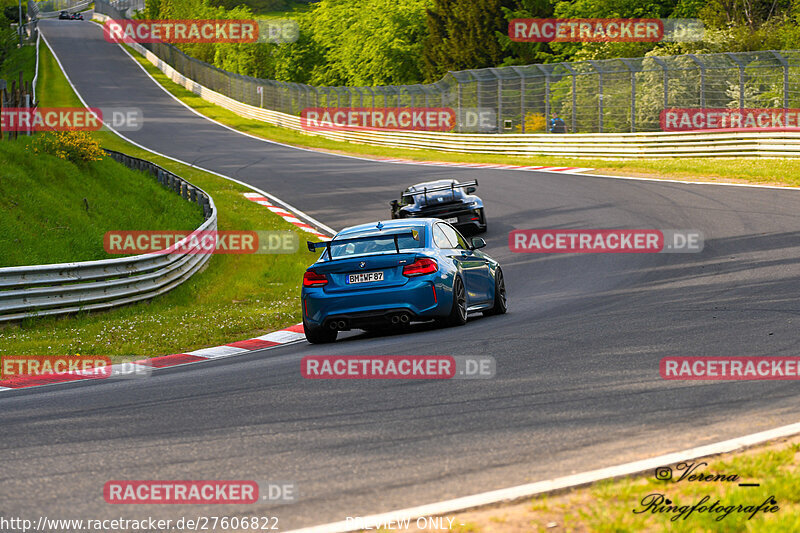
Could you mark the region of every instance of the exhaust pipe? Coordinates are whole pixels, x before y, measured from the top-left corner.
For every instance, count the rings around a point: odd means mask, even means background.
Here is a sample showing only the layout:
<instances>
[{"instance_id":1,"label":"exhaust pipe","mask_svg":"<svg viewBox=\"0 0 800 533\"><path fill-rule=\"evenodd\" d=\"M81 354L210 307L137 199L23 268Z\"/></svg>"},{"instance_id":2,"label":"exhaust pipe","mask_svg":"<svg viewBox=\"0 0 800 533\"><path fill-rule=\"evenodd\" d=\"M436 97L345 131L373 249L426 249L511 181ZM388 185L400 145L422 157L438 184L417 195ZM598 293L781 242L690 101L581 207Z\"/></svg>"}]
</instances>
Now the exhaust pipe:
<instances>
[{"instance_id":1,"label":"exhaust pipe","mask_svg":"<svg viewBox=\"0 0 800 533\"><path fill-rule=\"evenodd\" d=\"M409 315L404 313L400 315L400 322L404 324L405 324L409 323L410 319Z\"/></svg>"},{"instance_id":2,"label":"exhaust pipe","mask_svg":"<svg viewBox=\"0 0 800 533\"><path fill-rule=\"evenodd\" d=\"M329 323L329 327L330 329L335 331L339 329L338 327L338 323L336 321L332 321Z\"/></svg>"},{"instance_id":3,"label":"exhaust pipe","mask_svg":"<svg viewBox=\"0 0 800 533\"><path fill-rule=\"evenodd\" d=\"M393 315L391 318L391 322L392 324L396 324L400 322L401 319L399 315Z\"/></svg>"},{"instance_id":4,"label":"exhaust pipe","mask_svg":"<svg viewBox=\"0 0 800 533\"><path fill-rule=\"evenodd\" d=\"M346 323L344 320L340 320L339 322L338 320L337 326L339 330L344 330L346 327Z\"/></svg>"}]
</instances>

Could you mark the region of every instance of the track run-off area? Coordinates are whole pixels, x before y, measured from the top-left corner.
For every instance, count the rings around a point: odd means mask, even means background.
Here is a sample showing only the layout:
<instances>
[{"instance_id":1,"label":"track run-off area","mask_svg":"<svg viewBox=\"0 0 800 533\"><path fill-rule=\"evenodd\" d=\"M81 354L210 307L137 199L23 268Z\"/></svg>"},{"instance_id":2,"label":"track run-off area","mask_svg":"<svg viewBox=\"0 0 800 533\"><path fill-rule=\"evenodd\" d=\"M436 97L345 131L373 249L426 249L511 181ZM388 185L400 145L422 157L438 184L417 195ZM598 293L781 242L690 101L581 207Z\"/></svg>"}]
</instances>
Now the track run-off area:
<instances>
[{"instance_id":1,"label":"track run-off area","mask_svg":"<svg viewBox=\"0 0 800 533\"><path fill-rule=\"evenodd\" d=\"M124 135L146 148L260 188L335 229L389 217L389 202L411 183L441 178L478 179L488 218L487 252L502 263L509 295L508 315L471 319L465 327L442 329L420 324L404 335L343 334L335 345L313 346L303 342L226 359L156 372L150 379L56 385L37 390L5 392L0 398L0 504L4 515L76 518L215 516L234 515L279 516L282 530L344 520L586 471L703 445L800 421L800 392L792 381L663 381L658 362L666 356L797 356L800 200L800 190L633 180L563 173L451 168L377 162L288 147L244 136L198 116L165 92L118 46L104 41L100 26L87 22L44 21L39 26L77 91L91 107L138 107L143 111L144 128ZM108 505L102 496L105 482L124 479L291 480L299 487L298 502L284 506ZM698 254L513 254L507 245L510 230L538 228L583 229L625 228L696 229L705 235L705 248ZM299 359L307 355L492 355L497 361L497 375L491 380L418 381L374 380L304 380Z\"/></svg>"}]
</instances>

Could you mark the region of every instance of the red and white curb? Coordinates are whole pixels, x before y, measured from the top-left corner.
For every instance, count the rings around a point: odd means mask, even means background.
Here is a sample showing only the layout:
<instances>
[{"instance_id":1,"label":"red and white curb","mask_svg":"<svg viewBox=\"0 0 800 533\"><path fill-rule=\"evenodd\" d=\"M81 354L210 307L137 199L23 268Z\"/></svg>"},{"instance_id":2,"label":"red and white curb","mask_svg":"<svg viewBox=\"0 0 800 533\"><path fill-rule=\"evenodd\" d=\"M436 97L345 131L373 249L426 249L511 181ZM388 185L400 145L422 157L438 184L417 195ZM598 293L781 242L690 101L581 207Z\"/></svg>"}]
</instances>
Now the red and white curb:
<instances>
[{"instance_id":1,"label":"red and white curb","mask_svg":"<svg viewBox=\"0 0 800 533\"><path fill-rule=\"evenodd\" d=\"M139 365L148 369L157 369L177 366L244 354L256 350L272 348L299 341L305 338L302 323L261 336L220 346L205 348L189 352L161 356L137 361L130 364ZM108 379L108 372L103 373L93 370L88 370L68 373L33 376L20 376L0 381L0 392L44 385L93 379ZM111 377L122 372L122 365L116 364L111 366ZM127 364L124 372L131 373L131 367Z\"/></svg>"},{"instance_id":2,"label":"red and white curb","mask_svg":"<svg viewBox=\"0 0 800 533\"><path fill-rule=\"evenodd\" d=\"M246 198L258 204L266 207L274 213L280 216L286 221L307 232L317 237L321 240L329 240L332 238L320 232L310 225L303 222L292 213L281 207L274 205L268 198L261 194L257 193L243 193Z\"/></svg>"},{"instance_id":3,"label":"red and white curb","mask_svg":"<svg viewBox=\"0 0 800 533\"><path fill-rule=\"evenodd\" d=\"M402 159L389 159L379 158L372 160L387 163L410 164L429 166L442 166L460 168L492 169L503 170L515 170L545 172L557 172L580 173L594 170L593 168L581 167L532 166L513 165L484 163L465 163L432 161L421 161Z\"/></svg>"}]
</instances>

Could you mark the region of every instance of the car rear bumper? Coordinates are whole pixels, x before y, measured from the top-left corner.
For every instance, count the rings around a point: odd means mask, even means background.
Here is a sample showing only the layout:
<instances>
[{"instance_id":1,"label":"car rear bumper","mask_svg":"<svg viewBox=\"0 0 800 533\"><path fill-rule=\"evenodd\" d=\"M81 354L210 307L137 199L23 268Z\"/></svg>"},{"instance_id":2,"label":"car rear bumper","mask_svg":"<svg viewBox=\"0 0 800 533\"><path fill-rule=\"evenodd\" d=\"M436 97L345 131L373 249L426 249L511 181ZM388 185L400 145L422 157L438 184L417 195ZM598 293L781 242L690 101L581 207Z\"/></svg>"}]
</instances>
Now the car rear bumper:
<instances>
[{"instance_id":1,"label":"car rear bumper","mask_svg":"<svg viewBox=\"0 0 800 533\"><path fill-rule=\"evenodd\" d=\"M409 321L427 320L441 315L442 291L438 287L434 289L433 275L410 279L408 283L401 287L333 293L327 293L321 288L308 288L303 290L302 297L303 312L306 320L312 326L327 327L331 320L344 321L347 327L339 329L349 329L355 327L396 323L401 320L393 321L393 317L406 315Z\"/></svg>"}]
</instances>

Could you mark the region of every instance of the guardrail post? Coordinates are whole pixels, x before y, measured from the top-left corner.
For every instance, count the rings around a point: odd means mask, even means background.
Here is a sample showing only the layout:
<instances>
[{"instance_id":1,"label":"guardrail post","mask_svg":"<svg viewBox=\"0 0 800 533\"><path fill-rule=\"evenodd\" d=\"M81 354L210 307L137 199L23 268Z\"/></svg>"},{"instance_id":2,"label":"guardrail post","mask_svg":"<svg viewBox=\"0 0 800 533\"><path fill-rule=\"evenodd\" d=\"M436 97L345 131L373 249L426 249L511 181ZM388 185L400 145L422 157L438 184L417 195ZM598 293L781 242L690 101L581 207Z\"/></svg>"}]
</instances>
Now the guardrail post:
<instances>
[{"instance_id":1,"label":"guardrail post","mask_svg":"<svg viewBox=\"0 0 800 533\"><path fill-rule=\"evenodd\" d=\"M462 128L461 129L462 115L462 86L460 80L456 79L457 85L457 132L460 133Z\"/></svg>"},{"instance_id":2,"label":"guardrail post","mask_svg":"<svg viewBox=\"0 0 800 533\"><path fill-rule=\"evenodd\" d=\"M662 67L663 71L663 108L664 110L668 109L668 69L666 63L661 59L657 57L651 57L652 60L657 64Z\"/></svg>"},{"instance_id":3,"label":"guardrail post","mask_svg":"<svg viewBox=\"0 0 800 533\"><path fill-rule=\"evenodd\" d=\"M597 62L594 60L589 60L589 62L598 74L598 129L600 133L603 133L603 89L603 77L602 72L597 66Z\"/></svg>"},{"instance_id":4,"label":"guardrail post","mask_svg":"<svg viewBox=\"0 0 800 533\"><path fill-rule=\"evenodd\" d=\"M744 109L745 101L745 94L744 71L745 65L739 60L738 55L733 53L728 52L724 54L737 64L739 72L739 108L740 110Z\"/></svg>"},{"instance_id":5,"label":"guardrail post","mask_svg":"<svg viewBox=\"0 0 800 533\"><path fill-rule=\"evenodd\" d=\"M547 126L549 123L551 111L550 113L550 75L548 71L541 65L536 65L540 71L544 74L545 78L545 92L544 97L545 113L545 131L549 133L549 129Z\"/></svg>"},{"instance_id":6,"label":"guardrail post","mask_svg":"<svg viewBox=\"0 0 800 533\"><path fill-rule=\"evenodd\" d=\"M694 54L687 54L689 58L693 60L698 66L700 71L700 107L704 109L706 107L705 102L705 64L700 61Z\"/></svg>"},{"instance_id":7,"label":"guardrail post","mask_svg":"<svg viewBox=\"0 0 800 533\"><path fill-rule=\"evenodd\" d=\"M516 73L520 80L520 106L521 128L521 133L525 134L526 130L526 121L525 98L525 76L524 71L522 71L516 66L509 67Z\"/></svg>"},{"instance_id":8,"label":"guardrail post","mask_svg":"<svg viewBox=\"0 0 800 533\"><path fill-rule=\"evenodd\" d=\"M572 95L571 93L572 105L572 115L571 119L572 125L572 133L577 133L577 119L576 121L577 113L577 106L576 83L577 73L567 62L559 64L567 69L571 76L571 87Z\"/></svg>"},{"instance_id":9,"label":"guardrail post","mask_svg":"<svg viewBox=\"0 0 800 533\"><path fill-rule=\"evenodd\" d=\"M497 74L496 69L492 68L491 67L490 72L495 76L497 85L496 96L496 117L497 133L500 134L503 132L503 117L502 94L503 86L502 82L502 78Z\"/></svg>"},{"instance_id":10,"label":"guardrail post","mask_svg":"<svg viewBox=\"0 0 800 533\"><path fill-rule=\"evenodd\" d=\"M789 101L789 94L788 90L789 80L789 64L787 60L783 55L776 51L772 51L772 53L781 64L783 68L783 97L784 121L787 113L788 113Z\"/></svg>"},{"instance_id":11,"label":"guardrail post","mask_svg":"<svg viewBox=\"0 0 800 533\"><path fill-rule=\"evenodd\" d=\"M637 71L635 64L632 64L630 59L624 59L620 59L630 71L631 85L631 94L630 98L631 102L630 113L630 130L633 134L636 130L636 125L635 127L636 119L635 109L636 99L636 94L635 75Z\"/></svg>"}]
</instances>

